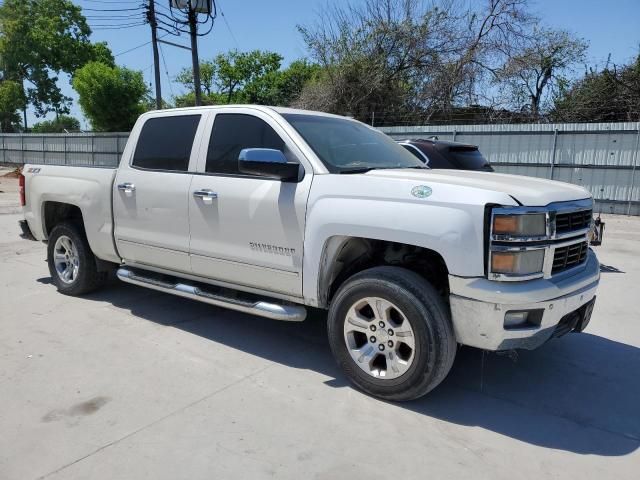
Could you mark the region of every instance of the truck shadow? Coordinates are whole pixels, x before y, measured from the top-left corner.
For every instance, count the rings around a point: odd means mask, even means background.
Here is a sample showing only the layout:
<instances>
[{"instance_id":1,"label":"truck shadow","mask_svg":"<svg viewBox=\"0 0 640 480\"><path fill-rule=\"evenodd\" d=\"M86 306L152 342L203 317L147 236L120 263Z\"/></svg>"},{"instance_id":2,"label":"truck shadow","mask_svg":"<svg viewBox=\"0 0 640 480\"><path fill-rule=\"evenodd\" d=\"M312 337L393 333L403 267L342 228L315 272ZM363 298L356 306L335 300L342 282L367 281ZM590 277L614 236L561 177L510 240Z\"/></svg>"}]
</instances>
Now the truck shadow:
<instances>
[{"instance_id":1,"label":"truck shadow","mask_svg":"<svg viewBox=\"0 0 640 480\"><path fill-rule=\"evenodd\" d=\"M600 264L600 272L605 273L626 273L616 267L603 264Z\"/></svg>"},{"instance_id":2,"label":"truck shadow","mask_svg":"<svg viewBox=\"0 0 640 480\"><path fill-rule=\"evenodd\" d=\"M462 425L483 428L533 445L583 454L614 456L629 454L640 447L640 348L587 333L571 334L548 343L536 351L520 351L516 360L510 357L466 347L460 349L453 369L447 379L434 391L419 400L393 405L423 415ZM327 342L324 315L318 311L312 312L308 320L300 323L278 322L230 311L132 286L116 285L84 298L109 303L143 319L191 333L212 341L294 368L316 371L332 378L325 383L334 388L348 387L348 382L333 360Z\"/></svg>"}]
</instances>

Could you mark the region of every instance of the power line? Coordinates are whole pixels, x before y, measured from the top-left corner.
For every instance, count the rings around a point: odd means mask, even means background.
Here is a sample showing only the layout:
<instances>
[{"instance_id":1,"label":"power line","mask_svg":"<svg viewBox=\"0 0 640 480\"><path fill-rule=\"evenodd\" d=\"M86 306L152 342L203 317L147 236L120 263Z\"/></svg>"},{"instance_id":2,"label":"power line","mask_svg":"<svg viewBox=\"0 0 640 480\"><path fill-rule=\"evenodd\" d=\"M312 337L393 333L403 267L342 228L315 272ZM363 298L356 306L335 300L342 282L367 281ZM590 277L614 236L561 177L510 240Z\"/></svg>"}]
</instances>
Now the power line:
<instances>
[{"instance_id":1,"label":"power line","mask_svg":"<svg viewBox=\"0 0 640 480\"><path fill-rule=\"evenodd\" d=\"M92 26L93 31L94 30L115 30L133 28L146 25L146 23L142 22L144 23L137 23L118 25L104 25Z\"/></svg>"},{"instance_id":2,"label":"power line","mask_svg":"<svg viewBox=\"0 0 640 480\"><path fill-rule=\"evenodd\" d=\"M131 4L131 2L126 0L83 0L83 1L91 3L108 4Z\"/></svg>"},{"instance_id":3,"label":"power line","mask_svg":"<svg viewBox=\"0 0 640 480\"><path fill-rule=\"evenodd\" d=\"M142 18L140 14L126 14L124 15L88 15L84 17L88 19L89 20L108 20L112 19L116 20L123 19Z\"/></svg>"},{"instance_id":4,"label":"power line","mask_svg":"<svg viewBox=\"0 0 640 480\"><path fill-rule=\"evenodd\" d=\"M138 6L140 7L132 8L108 9L99 9L85 8L81 9L84 11L101 12L112 12L133 11L138 11L142 12L144 10L142 6Z\"/></svg>"},{"instance_id":5,"label":"power line","mask_svg":"<svg viewBox=\"0 0 640 480\"><path fill-rule=\"evenodd\" d=\"M220 0L218 0L218 7L220 10L221 15L224 22L235 44L237 50L241 49L240 48L237 40L231 29L226 17L222 9L222 7L220 3Z\"/></svg>"},{"instance_id":6,"label":"power line","mask_svg":"<svg viewBox=\"0 0 640 480\"><path fill-rule=\"evenodd\" d=\"M117 57L138 49L148 45L152 43L152 41L151 40L144 43L131 48L121 52L114 54L114 57ZM160 39L165 37L169 35L167 34L157 37Z\"/></svg>"},{"instance_id":7,"label":"power line","mask_svg":"<svg viewBox=\"0 0 640 480\"><path fill-rule=\"evenodd\" d=\"M169 75L168 69L164 54L161 45L159 45L159 48L164 67L165 67L165 73L167 77L170 92L172 97L174 96L171 79Z\"/></svg>"}]
</instances>

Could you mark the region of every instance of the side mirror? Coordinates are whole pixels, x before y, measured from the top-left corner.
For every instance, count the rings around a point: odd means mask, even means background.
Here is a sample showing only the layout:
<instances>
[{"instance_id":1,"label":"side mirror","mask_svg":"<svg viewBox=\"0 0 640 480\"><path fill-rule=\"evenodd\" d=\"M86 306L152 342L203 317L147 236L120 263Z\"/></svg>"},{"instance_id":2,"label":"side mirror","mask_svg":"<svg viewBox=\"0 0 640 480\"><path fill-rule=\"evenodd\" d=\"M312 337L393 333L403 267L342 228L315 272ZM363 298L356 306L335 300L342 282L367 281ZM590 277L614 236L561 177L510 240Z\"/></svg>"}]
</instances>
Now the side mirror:
<instances>
[{"instance_id":1,"label":"side mirror","mask_svg":"<svg viewBox=\"0 0 640 480\"><path fill-rule=\"evenodd\" d=\"M299 172L299 164L294 162L288 162L283 152L277 149L259 148L249 148L241 150L238 160L238 168L241 173L260 176L277 179L284 181L297 181Z\"/></svg>"}]
</instances>

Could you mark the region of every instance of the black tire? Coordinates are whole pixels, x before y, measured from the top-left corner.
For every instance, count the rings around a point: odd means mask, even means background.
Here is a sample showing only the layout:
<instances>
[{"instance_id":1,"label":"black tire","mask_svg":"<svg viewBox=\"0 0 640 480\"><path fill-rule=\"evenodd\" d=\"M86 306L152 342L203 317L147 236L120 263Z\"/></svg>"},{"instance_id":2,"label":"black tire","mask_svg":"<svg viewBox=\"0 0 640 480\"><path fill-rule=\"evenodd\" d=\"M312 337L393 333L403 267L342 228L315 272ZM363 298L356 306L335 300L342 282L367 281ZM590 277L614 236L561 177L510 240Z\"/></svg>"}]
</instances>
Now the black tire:
<instances>
[{"instance_id":1,"label":"black tire","mask_svg":"<svg viewBox=\"0 0 640 480\"><path fill-rule=\"evenodd\" d=\"M92 252L83 229L75 223L60 223L53 228L48 240L48 253L47 258L49 270L53 281L59 292L67 295L76 296L83 295L96 290L104 285L108 277L108 272L98 271L95 255ZM65 236L72 240L77 252L78 264L78 269L77 274L71 282L64 282L56 268L54 260L55 246L58 240L61 236Z\"/></svg>"},{"instance_id":2,"label":"black tire","mask_svg":"<svg viewBox=\"0 0 640 480\"><path fill-rule=\"evenodd\" d=\"M404 401L415 399L424 395L437 386L448 374L455 358L457 346L448 308L441 297L431 284L417 274L403 268L385 266L372 268L361 272L348 279L338 290L331 303L328 318L328 333L331 349L336 360L351 382L360 389L371 395L385 400ZM368 297L379 297L392 303L398 307L409 321L414 333L415 349L413 359L407 371L396 378L388 379L373 376L360 368L350 355L344 331L344 326L349 309L359 300Z\"/></svg>"}]
</instances>

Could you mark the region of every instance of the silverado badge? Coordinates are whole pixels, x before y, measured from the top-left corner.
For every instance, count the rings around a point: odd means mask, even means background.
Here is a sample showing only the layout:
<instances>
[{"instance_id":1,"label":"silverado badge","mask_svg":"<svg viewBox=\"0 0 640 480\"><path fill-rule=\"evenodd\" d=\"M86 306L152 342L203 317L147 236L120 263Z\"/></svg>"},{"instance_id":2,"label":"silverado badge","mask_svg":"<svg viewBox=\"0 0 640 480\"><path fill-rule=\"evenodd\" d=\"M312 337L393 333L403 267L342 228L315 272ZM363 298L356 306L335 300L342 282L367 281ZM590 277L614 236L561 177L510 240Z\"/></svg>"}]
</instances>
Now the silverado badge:
<instances>
[{"instance_id":1,"label":"silverado badge","mask_svg":"<svg viewBox=\"0 0 640 480\"><path fill-rule=\"evenodd\" d=\"M418 198L425 198L429 197L432 193L432 189L430 187L423 185L419 185L412 188L411 193L414 196Z\"/></svg>"}]
</instances>

